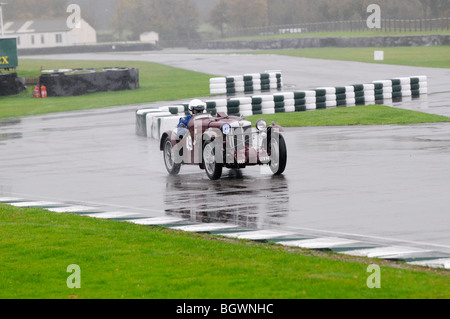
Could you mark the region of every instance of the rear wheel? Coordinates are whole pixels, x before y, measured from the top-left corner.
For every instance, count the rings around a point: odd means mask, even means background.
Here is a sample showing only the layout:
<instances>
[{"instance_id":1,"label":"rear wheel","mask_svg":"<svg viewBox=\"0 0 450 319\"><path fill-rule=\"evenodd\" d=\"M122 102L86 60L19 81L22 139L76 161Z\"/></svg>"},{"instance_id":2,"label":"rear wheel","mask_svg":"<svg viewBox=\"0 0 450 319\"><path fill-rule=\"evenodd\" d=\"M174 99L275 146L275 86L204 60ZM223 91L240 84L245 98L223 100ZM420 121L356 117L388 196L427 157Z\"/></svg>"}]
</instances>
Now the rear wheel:
<instances>
[{"instance_id":1,"label":"rear wheel","mask_svg":"<svg viewBox=\"0 0 450 319\"><path fill-rule=\"evenodd\" d=\"M175 161L175 157L173 148L172 143L169 137L166 137L166 138L164 142L163 152L164 162L167 170L170 175L175 175L179 174L181 166L181 164L177 164Z\"/></svg>"},{"instance_id":2,"label":"rear wheel","mask_svg":"<svg viewBox=\"0 0 450 319\"><path fill-rule=\"evenodd\" d=\"M214 142L207 142L204 147L203 150L203 156L204 166L207 176L212 180L217 180L221 178L223 166L221 163L217 163L216 156L216 150L218 146L218 144Z\"/></svg>"},{"instance_id":3,"label":"rear wheel","mask_svg":"<svg viewBox=\"0 0 450 319\"><path fill-rule=\"evenodd\" d=\"M270 164L270 168L274 175L281 175L285 170L287 162L287 149L286 144L284 138L281 134L273 134L271 138L270 145L270 152L271 150L270 159L271 159Z\"/></svg>"}]
</instances>

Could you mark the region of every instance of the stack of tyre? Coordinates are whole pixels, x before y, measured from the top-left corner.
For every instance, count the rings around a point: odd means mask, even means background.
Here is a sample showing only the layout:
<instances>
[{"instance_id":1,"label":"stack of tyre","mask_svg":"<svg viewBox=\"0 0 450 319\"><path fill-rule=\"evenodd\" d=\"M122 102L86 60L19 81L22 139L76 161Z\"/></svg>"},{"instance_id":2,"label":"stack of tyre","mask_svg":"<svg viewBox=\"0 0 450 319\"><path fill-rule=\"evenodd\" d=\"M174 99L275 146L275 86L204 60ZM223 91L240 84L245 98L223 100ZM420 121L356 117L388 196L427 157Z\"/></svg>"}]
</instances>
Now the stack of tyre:
<instances>
[{"instance_id":1,"label":"stack of tyre","mask_svg":"<svg viewBox=\"0 0 450 319\"><path fill-rule=\"evenodd\" d=\"M179 115L184 114L186 115L190 113L189 110L189 105L187 104L182 104L175 106L164 107L161 109L165 110L167 107L167 111L172 115Z\"/></svg>"},{"instance_id":2,"label":"stack of tyre","mask_svg":"<svg viewBox=\"0 0 450 319\"><path fill-rule=\"evenodd\" d=\"M332 87L322 87L324 88L319 88L314 90L316 94L316 109L325 109L331 107L335 107L337 106L336 93L336 88Z\"/></svg>"},{"instance_id":3,"label":"stack of tyre","mask_svg":"<svg viewBox=\"0 0 450 319\"><path fill-rule=\"evenodd\" d=\"M421 95L426 94L428 93L427 78L426 76L412 76L414 77L410 77L410 82L412 97L418 97Z\"/></svg>"},{"instance_id":4,"label":"stack of tyre","mask_svg":"<svg viewBox=\"0 0 450 319\"><path fill-rule=\"evenodd\" d=\"M315 92L313 91L301 91L299 92L293 92L295 113L296 112L300 112L308 110L311 110L316 108L315 103Z\"/></svg>"},{"instance_id":5,"label":"stack of tyre","mask_svg":"<svg viewBox=\"0 0 450 319\"><path fill-rule=\"evenodd\" d=\"M227 114L229 115L242 116L249 116L253 115L252 98L250 97L239 97L241 98L236 98L228 99L227 102Z\"/></svg>"},{"instance_id":6,"label":"stack of tyre","mask_svg":"<svg viewBox=\"0 0 450 319\"><path fill-rule=\"evenodd\" d=\"M347 93L347 87L337 87L335 88L336 100L336 106L345 106L348 104L355 103L354 98L354 94L353 90L349 89Z\"/></svg>"},{"instance_id":7,"label":"stack of tyre","mask_svg":"<svg viewBox=\"0 0 450 319\"><path fill-rule=\"evenodd\" d=\"M227 113L228 111L228 106L229 104L227 99L218 99L216 100L208 100L204 103L206 103L206 113L209 113L215 116L218 113ZM236 101L234 104L230 103L231 106L236 106L236 107L240 105L240 101ZM231 108L232 111L236 111L235 109ZM190 114L188 110L186 114Z\"/></svg>"},{"instance_id":8,"label":"stack of tyre","mask_svg":"<svg viewBox=\"0 0 450 319\"><path fill-rule=\"evenodd\" d=\"M355 97L355 104L358 105L363 105L367 103L375 103L375 88L374 84L355 84L357 85L353 85L353 90Z\"/></svg>"},{"instance_id":9,"label":"stack of tyre","mask_svg":"<svg viewBox=\"0 0 450 319\"><path fill-rule=\"evenodd\" d=\"M397 99L405 97L417 97L423 94L427 93L427 85L426 87L427 80L425 76L421 76L419 77L405 77L392 79L393 99Z\"/></svg>"},{"instance_id":10,"label":"stack of tyre","mask_svg":"<svg viewBox=\"0 0 450 319\"><path fill-rule=\"evenodd\" d=\"M111 91L132 90L140 88L139 77L139 70L135 68L113 67L109 68L98 68L76 69L52 70L44 70L39 79L41 85L44 85L47 89L47 93L49 97L71 96L78 96L91 93Z\"/></svg>"},{"instance_id":11,"label":"stack of tyre","mask_svg":"<svg viewBox=\"0 0 450 319\"><path fill-rule=\"evenodd\" d=\"M375 100L377 101L381 101L389 99L389 100L393 98L393 93L392 80L380 80L376 81L372 81L375 87Z\"/></svg>"},{"instance_id":12,"label":"stack of tyre","mask_svg":"<svg viewBox=\"0 0 450 319\"><path fill-rule=\"evenodd\" d=\"M295 99L294 92L282 92L284 93L280 93L274 94L274 100L275 108L274 106L275 113L288 113L295 112Z\"/></svg>"},{"instance_id":13,"label":"stack of tyre","mask_svg":"<svg viewBox=\"0 0 450 319\"><path fill-rule=\"evenodd\" d=\"M419 97L428 93L427 84L427 76L415 76L411 77L404 77L396 78L389 80L382 80L372 81L375 86L375 96L376 100L387 99L399 100L403 98L413 97L414 98Z\"/></svg>"},{"instance_id":14,"label":"stack of tyre","mask_svg":"<svg viewBox=\"0 0 450 319\"><path fill-rule=\"evenodd\" d=\"M210 78L210 94L217 95L225 94L230 95L241 93L247 94L248 93L252 93L256 91L261 91L266 92L272 90L278 90L282 89L282 76L281 72L272 72L268 73L261 73L241 75L236 75L224 77Z\"/></svg>"},{"instance_id":15,"label":"stack of tyre","mask_svg":"<svg viewBox=\"0 0 450 319\"><path fill-rule=\"evenodd\" d=\"M7 74L0 74L0 96L7 96L14 95L18 94L26 89L25 83L25 79L20 77L19 78L17 73L11 73Z\"/></svg>"}]
</instances>

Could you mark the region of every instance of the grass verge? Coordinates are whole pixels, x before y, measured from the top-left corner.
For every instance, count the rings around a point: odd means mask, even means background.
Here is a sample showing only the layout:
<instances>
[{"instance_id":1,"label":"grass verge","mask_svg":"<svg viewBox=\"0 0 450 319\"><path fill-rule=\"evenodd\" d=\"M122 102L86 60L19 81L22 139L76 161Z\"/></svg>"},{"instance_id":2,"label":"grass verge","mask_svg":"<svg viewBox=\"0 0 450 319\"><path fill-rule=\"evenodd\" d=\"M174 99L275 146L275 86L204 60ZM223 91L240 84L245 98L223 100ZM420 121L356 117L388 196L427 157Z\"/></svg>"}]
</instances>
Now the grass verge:
<instances>
[{"instance_id":1,"label":"grass verge","mask_svg":"<svg viewBox=\"0 0 450 319\"><path fill-rule=\"evenodd\" d=\"M411 124L441 122L450 122L450 118L442 116L407 110L394 108L381 105L368 105L370 106L341 107L329 109L304 112L288 113L282 113L266 115L256 115L245 118L255 124L258 119L265 119L269 124L273 121L277 124L283 127L329 126L364 125L391 125L396 124L400 125Z\"/></svg>"},{"instance_id":2,"label":"grass verge","mask_svg":"<svg viewBox=\"0 0 450 319\"><path fill-rule=\"evenodd\" d=\"M100 61L67 61L33 60L22 59L18 71L20 77L38 77L41 68L48 69L86 68L101 67L134 67L139 69L141 88L136 90L112 92L105 92L73 97L54 97L43 99L33 99L32 87L18 95L7 97L0 97L0 118L25 116L67 111L88 109L112 106L128 105L161 101L169 101L187 98L209 95L209 81L210 75L194 72L148 62Z\"/></svg>"},{"instance_id":3,"label":"grass verge","mask_svg":"<svg viewBox=\"0 0 450 319\"><path fill-rule=\"evenodd\" d=\"M96 219L69 214L58 214L39 209L20 209L0 204L0 262L0 299L24 298L63 299L69 298L94 299L110 298L115 299L146 298L171 299L225 299L236 298L240 299L359 298L450 298L448 271L409 266L385 261L348 257L328 253L286 248L277 245L227 239L211 235L184 233L167 229L141 226L123 222ZM381 267L381 289L371 289L367 288L368 264L374 263ZM66 282L68 277L67 266L77 264L80 268L81 289L68 289Z\"/></svg>"},{"instance_id":4,"label":"grass verge","mask_svg":"<svg viewBox=\"0 0 450 319\"><path fill-rule=\"evenodd\" d=\"M450 68L450 46L432 46L428 47L400 47L378 48L330 48L332 47L323 48L291 49L247 52L247 54L273 54L297 57L311 58L333 60L351 61L371 63L382 64L401 65L421 67ZM385 57L384 61L374 61L374 51L383 50Z\"/></svg>"}]
</instances>

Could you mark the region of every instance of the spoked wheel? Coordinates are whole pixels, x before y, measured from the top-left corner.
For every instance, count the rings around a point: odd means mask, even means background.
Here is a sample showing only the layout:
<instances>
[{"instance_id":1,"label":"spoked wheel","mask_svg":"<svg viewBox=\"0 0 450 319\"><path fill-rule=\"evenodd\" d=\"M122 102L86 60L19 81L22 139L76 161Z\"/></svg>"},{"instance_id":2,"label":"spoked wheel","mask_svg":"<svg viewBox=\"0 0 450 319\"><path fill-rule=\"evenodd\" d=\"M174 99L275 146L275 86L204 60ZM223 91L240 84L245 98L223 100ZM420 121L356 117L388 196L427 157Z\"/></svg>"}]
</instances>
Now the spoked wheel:
<instances>
[{"instance_id":1,"label":"spoked wheel","mask_svg":"<svg viewBox=\"0 0 450 319\"><path fill-rule=\"evenodd\" d=\"M223 166L221 163L217 163L216 158L216 153L217 143L213 142L207 142L204 147L203 152L203 158L205 170L208 177L212 180L217 180L221 178Z\"/></svg>"},{"instance_id":2,"label":"spoked wheel","mask_svg":"<svg viewBox=\"0 0 450 319\"><path fill-rule=\"evenodd\" d=\"M175 157L173 148L171 140L168 137L165 139L163 151L164 161L167 170L170 175L175 175L179 174L181 166L181 164L177 164L175 161Z\"/></svg>"},{"instance_id":3,"label":"spoked wheel","mask_svg":"<svg viewBox=\"0 0 450 319\"><path fill-rule=\"evenodd\" d=\"M274 175L281 175L285 170L287 162L287 149L286 144L284 138L281 134L274 134L271 138L270 145L270 149L271 153L270 158L271 159L270 166L271 170Z\"/></svg>"}]
</instances>

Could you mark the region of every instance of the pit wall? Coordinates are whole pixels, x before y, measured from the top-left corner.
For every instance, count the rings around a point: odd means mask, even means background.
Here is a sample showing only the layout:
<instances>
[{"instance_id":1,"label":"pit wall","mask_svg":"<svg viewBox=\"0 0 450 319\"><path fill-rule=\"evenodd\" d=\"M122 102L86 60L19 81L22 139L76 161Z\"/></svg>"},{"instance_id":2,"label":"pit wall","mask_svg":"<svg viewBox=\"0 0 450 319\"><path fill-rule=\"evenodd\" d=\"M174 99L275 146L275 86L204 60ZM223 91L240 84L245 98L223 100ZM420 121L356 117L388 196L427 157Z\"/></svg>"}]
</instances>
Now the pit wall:
<instances>
[{"instance_id":1,"label":"pit wall","mask_svg":"<svg viewBox=\"0 0 450 319\"><path fill-rule=\"evenodd\" d=\"M224 94L229 95L239 93L252 93L256 91L267 92L273 90L278 90L282 89L282 76L281 72L269 72L265 73L261 73L220 77L210 78L210 94L215 95L222 95Z\"/></svg>"},{"instance_id":2,"label":"pit wall","mask_svg":"<svg viewBox=\"0 0 450 319\"><path fill-rule=\"evenodd\" d=\"M366 84L360 84L338 87L322 87L311 90L278 93L265 95L257 95L245 97L225 98L205 101L207 105L206 112L215 115L219 113L226 113L227 115L244 116L267 114L299 112L313 110L360 105L382 104L387 100L395 100L403 98L417 98L428 93L427 76L413 76L411 77L401 77L389 80L379 80ZM188 104L166 106L158 108L144 108L136 111L136 135L143 136L159 140L163 132L176 128L180 118L189 115Z\"/></svg>"}]
</instances>

